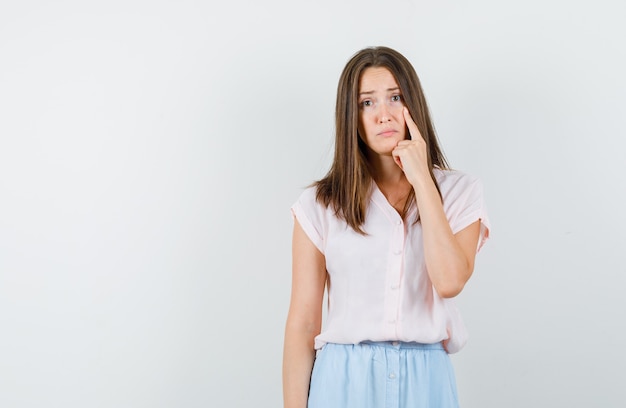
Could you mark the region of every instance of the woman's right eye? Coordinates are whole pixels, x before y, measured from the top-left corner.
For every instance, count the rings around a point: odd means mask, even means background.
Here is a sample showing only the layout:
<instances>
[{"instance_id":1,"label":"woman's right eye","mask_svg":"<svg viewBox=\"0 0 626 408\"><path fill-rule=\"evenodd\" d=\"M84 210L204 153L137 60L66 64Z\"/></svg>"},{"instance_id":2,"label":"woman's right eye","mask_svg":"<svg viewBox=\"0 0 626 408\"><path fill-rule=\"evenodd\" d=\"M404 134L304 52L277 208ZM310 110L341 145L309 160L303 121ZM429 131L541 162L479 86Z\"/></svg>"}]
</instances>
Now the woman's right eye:
<instances>
[{"instance_id":1,"label":"woman's right eye","mask_svg":"<svg viewBox=\"0 0 626 408\"><path fill-rule=\"evenodd\" d=\"M370 100L365 100L361 101L361 106L364 107L368 107L372 106L372 101Z\"/></svg>"}]
</instances>

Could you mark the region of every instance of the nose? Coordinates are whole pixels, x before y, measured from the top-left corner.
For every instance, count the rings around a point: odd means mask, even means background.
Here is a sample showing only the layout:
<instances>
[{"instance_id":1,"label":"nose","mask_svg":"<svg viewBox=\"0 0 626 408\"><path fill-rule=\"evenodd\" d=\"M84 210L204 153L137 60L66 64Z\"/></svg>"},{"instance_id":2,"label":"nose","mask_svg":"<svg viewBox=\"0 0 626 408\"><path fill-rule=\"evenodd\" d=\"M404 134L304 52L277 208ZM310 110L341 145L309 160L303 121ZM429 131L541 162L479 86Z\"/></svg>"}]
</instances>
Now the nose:
<instances>
[{"instance_id":1,"label":"nose","mask_svg":"<svg viewBox=\"0 0 626 408\"><path fill-rule=\"evenodd\" d=\"M383 123L388 122L392 119L390 119L390 114L388 108L386 104L383 103L379 105L380 107L378 114L378 119L379 123Z\"/></svg>"}]
</instances>

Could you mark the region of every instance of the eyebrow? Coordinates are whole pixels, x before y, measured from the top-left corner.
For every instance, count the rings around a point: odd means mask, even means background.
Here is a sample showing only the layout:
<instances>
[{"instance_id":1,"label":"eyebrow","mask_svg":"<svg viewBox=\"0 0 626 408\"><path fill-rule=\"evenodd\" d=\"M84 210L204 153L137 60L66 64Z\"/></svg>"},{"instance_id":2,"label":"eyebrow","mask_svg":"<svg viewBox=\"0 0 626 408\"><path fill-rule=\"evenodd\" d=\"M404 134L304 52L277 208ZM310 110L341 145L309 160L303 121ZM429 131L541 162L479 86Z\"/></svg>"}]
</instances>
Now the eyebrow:
<instances>
[{"instance_id":1,"label":"eyebrow","mask_svg":"<svg viewBox=\"0 0 626 408\"><path fill-rule=\"evenodd\" d=\"M369 95L375 93L375 91L364 91L359 93L359 96L364 95ZM399 90L401 89L399 87L395 87L393 88L389 88L386 90L387 92Z\"/></svg>"}]
</instances>

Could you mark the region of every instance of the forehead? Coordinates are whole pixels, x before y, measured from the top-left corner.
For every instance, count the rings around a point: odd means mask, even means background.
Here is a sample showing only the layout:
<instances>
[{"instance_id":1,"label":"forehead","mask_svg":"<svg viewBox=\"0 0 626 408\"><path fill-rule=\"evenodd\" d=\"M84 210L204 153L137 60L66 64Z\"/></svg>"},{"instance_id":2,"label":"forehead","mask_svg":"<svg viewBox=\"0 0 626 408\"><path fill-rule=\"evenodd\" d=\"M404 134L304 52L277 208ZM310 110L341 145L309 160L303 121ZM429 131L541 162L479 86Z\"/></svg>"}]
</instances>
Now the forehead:
<instances>
[{"instance_id":1,"label":"forehead","mask_svg":"<svg viewBox=\"0 0 626 408\"><path fill-rule=\"evenodd\" d=\"M388 69L384 67L369 67L364 70L360 78L359 85L359 92L365 92L381 90L387 90L398 87L396 79Z\"/></svg>"}]
</instances>

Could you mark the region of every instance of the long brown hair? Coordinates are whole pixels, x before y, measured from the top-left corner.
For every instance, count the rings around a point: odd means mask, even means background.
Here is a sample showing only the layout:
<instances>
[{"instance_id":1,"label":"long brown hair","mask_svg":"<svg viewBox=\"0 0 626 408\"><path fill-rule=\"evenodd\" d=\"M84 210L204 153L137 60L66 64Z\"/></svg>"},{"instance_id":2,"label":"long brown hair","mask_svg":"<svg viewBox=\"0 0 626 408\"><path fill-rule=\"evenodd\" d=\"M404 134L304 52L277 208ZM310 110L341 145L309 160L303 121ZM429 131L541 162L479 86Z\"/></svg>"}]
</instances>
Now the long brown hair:
<instances>
[{"instance_id":1,"label":"long brown hair","mask_svg":"<svg viewBox=\"0 0 626 408\"><path fill-rule=\"evenodd\" d=\"M338 84L335 114L335 153L331 168L325 177L313 184L317 187L316 197L318 201L327 207L332 206L337 216L344 219L357 233L366 234L362 229L370 197L372 178L368 164L365 144L358 134L359 111L358 102L359 82L364 69L372 67L383 67L389 70L396 80L400 88L403 100L426 143L430 175L439 190L433 171L434 167L447 169L448 165L437 139L428 108L418 77L411 63L400 53L387 47L370 47L359 51L349 60L342 73ZM404 215L415 200L414 192L412 188L405 205Z\"/></svg>"}]
</instances>

